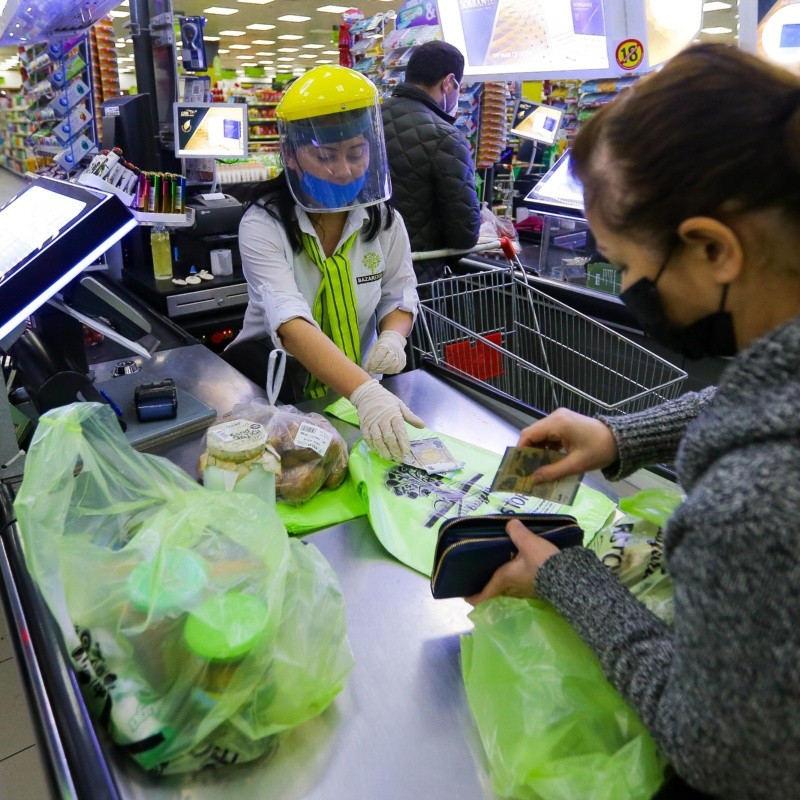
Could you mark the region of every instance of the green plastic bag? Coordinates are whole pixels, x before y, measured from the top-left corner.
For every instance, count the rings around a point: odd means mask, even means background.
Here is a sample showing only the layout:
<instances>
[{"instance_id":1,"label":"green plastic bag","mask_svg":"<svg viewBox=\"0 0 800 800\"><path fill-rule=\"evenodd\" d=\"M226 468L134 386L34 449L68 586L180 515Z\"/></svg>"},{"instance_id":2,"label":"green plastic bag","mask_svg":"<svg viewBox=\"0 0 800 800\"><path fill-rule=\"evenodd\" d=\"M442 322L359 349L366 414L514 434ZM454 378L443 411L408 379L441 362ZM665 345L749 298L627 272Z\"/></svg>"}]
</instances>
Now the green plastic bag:
<instances>
[{"instance_id":1,"label":"green plastic bag","mask_svg":"<svg viewBox=\"0 0 800 800\"><path fill-rule=\"evenodd\" d=\"M663 528L672 512L682 501L682 494L676 489L646 489L619 501L619 508L626 513L605 527L592 538L588 545L600 559L639 600L651 611L669 624L674 622L673 583L664 565Z\"/></svg>"},{"instance_id":2,"label":"green plastic bag","mask_svg":"<svg viewBox=\"0 0 800 800\"><path fill-rule=\"evenodd\" d=\"M309 533L359 517L367 514L367 508L352 479L349 475L338 489L321 491L301 506L294 506L279 501L276 506L277 512L290 534L296 535Z\"/></svg>"},{"instance_id":3,"label":"green plastic bag","mask_svg":"<svg viewBox=\"0 0 800 800\"><path fill-rule=\"evenodd\" d=\"M345 632L343 599L335 574L313 546L291 541L274 509L253 495L206 490L168 460L135 451L127 442L111 409L98 404L80 403L51 411L40 419L27 459L24 479L15 503L27 564L61 630L90 713L108 730L113 741L152 773L175 773L255 759L275 747L275 735L320 713L340 691L354 663Z\"/></svg>"},{"instance_id":4,"label":"green plastic bag","mask_svg":"<svg viewBox=\"0 0 800 800\"><path fill-rule=\"evenodd\" d=\"M638 717L605 678L598 661L567 622L544 601L500 597L479 605L469 614L475 631L461 639L462 672L468 700L486 753L493 790L500 797L521 800L648 800L661 784L666 763Z\"/></svg>"}]
</instances>

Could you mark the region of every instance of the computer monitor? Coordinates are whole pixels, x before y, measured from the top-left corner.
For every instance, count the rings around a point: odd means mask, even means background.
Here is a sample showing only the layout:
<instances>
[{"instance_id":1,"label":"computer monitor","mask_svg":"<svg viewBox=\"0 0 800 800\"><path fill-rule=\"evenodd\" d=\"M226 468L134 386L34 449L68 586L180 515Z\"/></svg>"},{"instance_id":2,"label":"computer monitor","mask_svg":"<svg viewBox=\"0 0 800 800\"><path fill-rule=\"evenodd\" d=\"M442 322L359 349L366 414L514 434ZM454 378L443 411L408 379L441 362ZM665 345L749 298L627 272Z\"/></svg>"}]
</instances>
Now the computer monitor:
<instances>
[{"instance_id":1,"label":"computer monitor","mask_svg":"<svg viewBox=\"0 0 800 800\"><path fill-rule=\"evenodd\" d=\"M50 178L38 177L0 208L0 287L0 341L16 330L21 323L136 225L136 220L117 197L108 193Z\"/></svg>"},{"instance_id":2,"label":"computer monitor","mask_svg":"<svg viewBox=\"0 0 800 800\"><path fill-rule=\"evenodd\" d=\"M570 153L568 149L533 188L525 199L526 207L536 211L583 219L585 215L583 189L582 184L571 174Z\"/></svg>"},{"instance_id":3,"label":"computer monitor","mask_svg":"<svg viewBox=\"0 0 800 800\"><path fill-rule=\"evenodd\" d=\"M247 116L248 106L244 103L174 103L175 155L179 158L241 158L246 156L248 151L248 121Z\"/></svg>"},{"instance_id":4,"label":"computer monitor","mask_svg":"<svg viewBox=\"0 0 800 800\"><path fill-rule=\"evenodd\" d=\"M564 113L561 109L522 99L518 103L514 114L513 123L509 133L525 139L529 139L549 146L554 144L563 121Z\"/></svg>"}]
</instances>

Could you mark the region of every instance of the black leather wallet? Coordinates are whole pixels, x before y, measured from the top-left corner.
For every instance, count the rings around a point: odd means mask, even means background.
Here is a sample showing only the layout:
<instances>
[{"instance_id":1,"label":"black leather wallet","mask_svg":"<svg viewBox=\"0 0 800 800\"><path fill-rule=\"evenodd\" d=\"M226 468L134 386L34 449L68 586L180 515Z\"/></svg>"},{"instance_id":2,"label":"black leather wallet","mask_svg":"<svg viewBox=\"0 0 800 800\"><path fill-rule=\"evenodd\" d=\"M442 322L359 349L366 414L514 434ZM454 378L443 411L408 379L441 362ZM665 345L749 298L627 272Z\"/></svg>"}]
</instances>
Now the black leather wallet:
<instances>
[{"instance_id":1,"label":"black leather wallet","mask_svg":"<svg viewBox=\"0 0 800 800\"><path fill-rule=\"evenodd\" d=\"M469 596L477 593L483 589L497 568L510 561L518 551L505 530L506 523L512 519L518 519L530 530L551 542L561 549L583 544L583 532L574 517L568 515L527 513L515 515L469 516L453 518L443 523L439 531L431 580L431 588L434 599Z\"/></svg>"}]
</instances>

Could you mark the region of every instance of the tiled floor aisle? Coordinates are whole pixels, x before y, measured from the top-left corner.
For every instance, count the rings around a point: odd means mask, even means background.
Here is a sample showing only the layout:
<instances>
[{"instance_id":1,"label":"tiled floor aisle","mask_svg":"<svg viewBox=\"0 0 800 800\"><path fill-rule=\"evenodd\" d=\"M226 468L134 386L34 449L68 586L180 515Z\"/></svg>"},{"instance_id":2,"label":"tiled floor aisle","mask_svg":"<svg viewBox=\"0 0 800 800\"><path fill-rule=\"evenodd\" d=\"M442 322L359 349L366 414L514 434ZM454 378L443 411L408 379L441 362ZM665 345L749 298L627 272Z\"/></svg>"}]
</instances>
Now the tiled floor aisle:
<instances>
[{"instance_id":1,"label":"tiled floor aisle","mask_svg":"<svg viewBox=\"0 0 800 800\"><path fill-rule=\"evenodd\" d=\"M0 696L2 703L0 714L0 800L45 800L50 797L43 773L38 748L25 694L6 621L0 606ZM0 167L0 204L24 186L22 179Z\"/></svg>"}]
</instances>

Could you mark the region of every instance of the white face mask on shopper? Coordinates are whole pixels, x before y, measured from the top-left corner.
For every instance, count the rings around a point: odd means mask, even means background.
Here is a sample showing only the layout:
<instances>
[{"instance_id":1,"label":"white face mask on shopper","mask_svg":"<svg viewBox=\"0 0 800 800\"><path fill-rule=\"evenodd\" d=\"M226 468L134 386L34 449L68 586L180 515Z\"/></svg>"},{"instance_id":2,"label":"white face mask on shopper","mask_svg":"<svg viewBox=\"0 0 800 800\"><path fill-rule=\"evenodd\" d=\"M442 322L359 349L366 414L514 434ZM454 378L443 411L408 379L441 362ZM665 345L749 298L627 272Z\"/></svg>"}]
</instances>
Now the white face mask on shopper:
<instances>
[{"instance_id":1,"label":"white face mask on shopper","mask_svg":"<svg viewBox=\"0 0 800 800\"><path fill-rule=\"evenodd\" d=\"M454 76L450 75L445 81L443 88L443 110L450 116L456 116L458 111L458 102L460 91L460 84L456 81ZM449 84L449 92L444 89Z\"/></svg>"}]
</instances>

